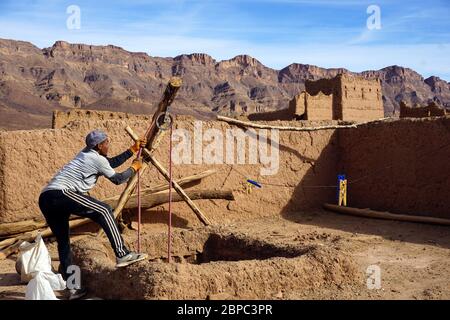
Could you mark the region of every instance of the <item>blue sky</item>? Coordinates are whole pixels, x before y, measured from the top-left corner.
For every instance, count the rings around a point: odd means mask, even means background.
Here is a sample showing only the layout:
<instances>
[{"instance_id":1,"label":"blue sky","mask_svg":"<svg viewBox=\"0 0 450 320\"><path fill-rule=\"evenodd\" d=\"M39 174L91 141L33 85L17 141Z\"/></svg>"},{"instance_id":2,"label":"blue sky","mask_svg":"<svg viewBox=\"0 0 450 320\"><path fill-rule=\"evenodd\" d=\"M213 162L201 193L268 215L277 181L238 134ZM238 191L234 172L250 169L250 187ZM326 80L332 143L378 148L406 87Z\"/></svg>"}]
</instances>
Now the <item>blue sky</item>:
<instances>
[{"instance_id":1,"label":"blue sky","mask_svg":"<svg viewBox=\"0 0 450 320\"><path fill-rule=\"evenodd\" d=\"M174 56L184 53L200 52L209 54L218 60L229 59L239 54L248 54L256 58L269 67L280 69L294 62L317 65L323 67L344 67L353 71L377 69L396 64L414 69L425 77L436 75L450 82L450 0L411 1L319 0L174 0L170 1L156 0L98 0L94 1L76 0L67 1L49 0L28 0L20 1L0 0L0 38L30 41L41 48L51 46L56 40L92 44L114 44L131 51L146 52L153 56ZM81 29L68 29L66 23L70 15L66 11L70 5L77 5L81 11ZM381 29L368 30L366 22L373 12L367 13L369 5L378 5L381 15Z\"/></svg>"}]
</instances>

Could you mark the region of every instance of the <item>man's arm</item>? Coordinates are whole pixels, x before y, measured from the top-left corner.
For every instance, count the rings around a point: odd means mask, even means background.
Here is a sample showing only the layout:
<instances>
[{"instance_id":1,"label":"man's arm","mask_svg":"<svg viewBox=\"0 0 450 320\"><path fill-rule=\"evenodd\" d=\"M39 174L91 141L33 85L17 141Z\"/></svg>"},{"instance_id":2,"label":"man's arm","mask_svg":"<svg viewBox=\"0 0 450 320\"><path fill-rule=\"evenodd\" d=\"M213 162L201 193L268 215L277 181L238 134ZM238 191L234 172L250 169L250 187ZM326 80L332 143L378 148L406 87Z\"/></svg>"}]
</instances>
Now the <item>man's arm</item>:
<instances>
[{"instance_id":1,"label":"man's arm","mask_svg":"<svg viewBox=\"0 0 450 320\"><path fill-rule=\"evenodd\" d=\"M144 138L137 141L127 150L120 154L116 156L111 158L107 158L108 161L111 167L114 168L118 167L121 165L132 156L137 153L142 145L145 146L147 142L148 141Z\"/></svg>"},{"instance_id":2,"label":"man's arm","mask_svg":"<svg viewBox=\"0 0 450 320\"><path fill-rule=\"evenodd\" d=\"M121 184L125 182L130 178L133 173L133 169L131 168L128 169L123 172L119 173L116 173L114 169L111 167L110 163L106 157L99 155L97 165L97 169L99 173L107 178L112 182L117 185Z\"/></svg>"},{"instance_id":3,"label":"man's arm","mask_svg":"<svg viewBox=\"0 0 450 320\"><path fill-rule=\"evenodd\" d=\"M121 165L131 157L133 156L133 152L129 149L116 156L111 158L107 158L108 161L111 167L114 168L118 167Z\"/></svg>"},{"instance_id":4,"label":"man's arm","mask_svg":"<svg viewBox=\"0 0 450 320\"><path fill-rule=\"evenodd\" d=\"M133 161L132 165L125 171L120 173L116 173L109 163L105 157L99 155L98 162L98 172L108 178L112 182L117 185L121 184L125 182L136 172L140 169L142 165L142 161L137 159Z\"/></svg>"},{"instance_id":5,"label":"man's arm","mask_svg":"<svg viewBox=\"0 0 450 320\"><path fill-rule=\"evenodd\" d=\"M117 185L119 185L127 181L133 175L134 171L131 167L121 173L116 173L112 176L107 178L111 181L111 182Z\"/></svg>"}]
</instances>

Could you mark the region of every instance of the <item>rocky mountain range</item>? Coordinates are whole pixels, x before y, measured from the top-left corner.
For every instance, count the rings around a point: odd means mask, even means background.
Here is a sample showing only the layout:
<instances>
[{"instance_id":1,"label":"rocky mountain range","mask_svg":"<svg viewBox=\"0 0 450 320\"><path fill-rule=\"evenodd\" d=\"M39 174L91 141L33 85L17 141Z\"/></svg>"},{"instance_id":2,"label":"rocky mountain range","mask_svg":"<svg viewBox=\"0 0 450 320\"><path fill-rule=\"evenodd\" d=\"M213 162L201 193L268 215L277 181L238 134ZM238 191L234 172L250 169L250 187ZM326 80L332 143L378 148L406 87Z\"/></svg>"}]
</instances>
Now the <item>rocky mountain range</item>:
<instances>
[{"instance_id":1,"label":"rocky mountain range","mask_svg":"<svg viewBox=\"0 0 450 320\"><path fill-rule=\"evenodd\" d=\"M304 88L305 80L333 77L339 73L351 73L367 78L379 77L382 81L385 115L392 115L399 107L399 102L404 99L409 105L424 104L433 100L450 109L450 83L436 77L424 78L413 70L398 66L390 66L379 70L354 73L344 69L327 69L316 66L294 63L280 70L271 69L249 55L239 55L229 60L217 61L207 54L198 53L182 55L173 58L153 57L145 53L129 52L117 46L96 46L58 41L52 47L41 49L28 42L0 39L0 129L26 129L50 126L52 111L76 108L119 111L143 114L151 113L159 99L169 78L175 75L183 78L183 85L173 105L173 112L205 117L216 113L253 113L287 108L290 100Z\"/></svg>"}]
</instances>

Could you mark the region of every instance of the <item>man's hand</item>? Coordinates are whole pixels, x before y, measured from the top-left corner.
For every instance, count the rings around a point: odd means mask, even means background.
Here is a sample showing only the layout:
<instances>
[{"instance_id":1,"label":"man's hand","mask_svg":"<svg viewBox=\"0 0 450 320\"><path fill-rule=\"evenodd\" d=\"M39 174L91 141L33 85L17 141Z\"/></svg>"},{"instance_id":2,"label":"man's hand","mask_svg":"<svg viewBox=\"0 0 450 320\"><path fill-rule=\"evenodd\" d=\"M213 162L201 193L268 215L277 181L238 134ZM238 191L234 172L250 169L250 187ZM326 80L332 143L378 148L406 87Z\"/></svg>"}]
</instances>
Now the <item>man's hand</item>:
<instances>
[{"instance_id":1,"label":"man's hand","mask_svg":"<svg viewBox=\"0 0 450 320\"><path fill-rule=\"evenodd\" d=\"M131 167L136 172L141 169L142 165L142 159L136 159L134 160L133 161Z\"/></svg>"},{"instance_id":2,"label":"man's hand","mask_svg":"<svg viewBox=\"0 0 450 320\"><path fill-rule=\"evenodd\" d=\"M130 147L130 149L135 155L140 149L142 147L140 146L145 147L147 143L147 139L145 138L141 138L143 139L136 140L134 145Z\"/></svg>"}]
</instances>

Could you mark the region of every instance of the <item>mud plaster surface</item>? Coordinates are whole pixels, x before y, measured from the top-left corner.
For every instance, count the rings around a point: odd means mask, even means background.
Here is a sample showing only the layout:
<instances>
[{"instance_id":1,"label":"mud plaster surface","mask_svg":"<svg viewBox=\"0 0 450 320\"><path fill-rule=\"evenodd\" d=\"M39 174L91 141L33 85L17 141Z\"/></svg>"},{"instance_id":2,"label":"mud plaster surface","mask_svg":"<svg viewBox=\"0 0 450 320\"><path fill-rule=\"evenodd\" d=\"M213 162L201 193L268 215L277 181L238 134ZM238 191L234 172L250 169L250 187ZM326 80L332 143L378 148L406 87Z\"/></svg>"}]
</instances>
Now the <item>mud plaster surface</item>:
<instances>
[{"instance_id":1,"label":"mud plaster surface","mask_svg":"<svg viewBox=\"0 0 450 320\"><path fill-rule=\"evenodd\" d=\"M281 290L293 291L298 290L305 292L326 286L331 287L341 286L356 278L356 269L344 255L332 249L318 246L287 246L254 239L245 234L235 234L222 230L212 229L208 232L203 228L190 231L179 231L174 233L173 253L177 262L169 264L159 259L155 261L142 262L124 269L116 269L110 257L101 250L102 245L89 239L77 242L75 246L76 255L84 271L84 278L95 295L113 299L205 299L219 294L241 299L270 299ZM143 245L143 252L149 252L152 260L159 256L155 253L167 245L156 240L163 235L147 235L146 241L162 244L156 251L153 243L149 250ZM193 264L187 261L194 255L205 254L206 250L216 261ZM114 287L120 287L122 290L110 290Z\"/></svg>"},{"instance_id":2,"label":"mud plaster surface","mask_svg":"<svg viewBox=\"0 0 450 320\"><path fill-rule=\"evenodd\" d=\"M363 126L356 129L307 132L280 132L279 170L275 175L261 176L261 165L241 164L188 164L176 165L173 170L175 179L209 169L215 169L218 173L207 178L197 188L234 190L237 201L232 202L219 200L198 201L199 205L212 221L224 223L266 216L276 216L299 210L319 207L325 202L335 201L335 182L337 173L346 173L349 181L349 205L390 211L394 213L419 214L443 217L448 217L450 181L450 164L447 160L450 156L450 117L427 119L407 119ZM84 121L72 122L64 129L0 132L0 222L12 222L27 219L43 219L36 204L40 191L56 172L82 149L85 135L94 128L103 128L112 138L111 155L117 154L130 146L131 140L123 131L127 123L141 135L145 130L148 121L125 122L121 120L105 121ZM101 177L98 184L92 191L93 196L101 198L120 194L125 186L116 186ZM195 226L199 224L183 203L176 203L174 208L184 225ZM153 167L143 178L143 187L166 182ZM168 153L167 149L168 139L166 135L155 156L167 167ZM194 118L179 117L175 127L185 129L193 135ZM227 129L236 128L221 122L208 121L203 123L203 131L213 127L225 133ZM248 194L244 191L247 178L261 183L265 187ZM275 121L270 123L276 125L295 125L295 121ZM130 164L130 160L117 171L123 171ZM163 206L157 210L164 210Z\"/></svg>"},{"instance_id":3,"label":"mud plaster surface","mask_svg":"<svg viewBox=\"0 0 450 320\"><path fill-rule=\"evenodd\" d=\"M139 286L138 294L129 289L129 298L176 298L188 296L189 292L172 293L178 285L186 285L186 278L195 283L195 299L216 298L265 298L286 299L309 298L368 298L449 299L450 242L448 228L416 224L362 219L309 209L334 199L334 190L307 188L308 185L331 185L338 170L336 158L351 180L362 177L368 173L372 180L363 186L350 185L350 205L370 206L410 214L420 213L444 216L448 211L448 175L448 143L449 118L421 120L404 120L338 133L329 130L324 133L280 134L282 147L280 173L271 180L258 176L259 167L243 166L248 174L273 184L247 195L240 184L244 178L229 166L181 166L175 169L175 175L184 176L212 168L220 170L216 175L205 179L200 187L234 189L237 194L237 202L212 200L196 201L213 222L226 227L226 231L244 235L249 239L259 239L279 247L292 246L317 248L297 257L274 257L263 260L248 260L195 265L179 259L172 267L156 259L164 255L167 242L164 233L167 216L165 205L144 212L145 231L148 235L146 246L150 252L154 252L153 261L133 266L117 275L119 283L128 275L130 286ZM118 152L130 144L123 132L123 122L117 121L72 123L68 129L23 131L0 133L1 182L3 186L0 195L2 209L0 216L1 222L14 221L39 216L36 205L37 195L47 180L82 147L83 135L94 127L104 127L113 138L113 153ZM98 245L94 240L79 246L79 253L88 277L94 265L99 264L109 273L113 264L111 253L106 257L109 246ZM0 299L23 298L24 287L17 284L12 259L0 262ZM199 224L195 217L183 203L174 204L174 225L180 232L198 228ZM366 267L373 264L381 265L383 275L382 290L366 290ZM93 193L100 197L120 193L121 188L102 180ZM384 170L383 162L397 166L397 170L390 169L389 175L370 174L372 168ZM154 171L146 177L145 185L153 185L164 180ZM298 277L291 285L279 269L290 268ZM248 283L241 288L231 284L225 273L236 274L236 281ZM131 230L125 236L130 247L135 246L135 233ZM184 242L196 244L194 250L201 250L201 240ZM145 129L144 122L133 124L137 131ZM132 276L134 271L142 271L137 282ZM333 275L323 273L324 266L330 267ZM226 124L213 123L211 126L229 128ZM218 266L222 273L216 274L211 265ZM105 299L115 294L104 290ZM162 149L157 157L164 159L165 155ZM182 124L193 126L192 119ZM165 289L159 291L155 289L155 284ZM112 291L119 291L111 282ZM415 198L408 198L408 194L416 194ZM252 269L258 270L252 279ZM203 276L191 278L195 273ZM55 257L54 243L51 248ZM297 261L292 268L292 259ZM311 275L305 276L310 269ZM304 290L296 289L301 285Z\"/></svg>"},{"instance_id":4,"label":"mud plaster surface","mask_svg":"<svg viewBox=\"0 0 450 320\"><path fill-rule=\"evenodd\" d=\"M224 222L268 215L277 215L295 208L320 206L323 202L333 199L334 191L326 190L316 192L309 189L302 191L296 189L300 182L309 185L317 185L330 184L335 180L337 160L337 140L333 131L312 133L300 133L280 132L280 157L279 170L275 175L267 176L261 175L261 165L241 164L237 165L223 164L189 164L175 165L173 171L174 178L179 178L210 169L218 170L216 174L205 179L197 188L220 190L224 189L236 191L237 201L232 202L220 200L198 201L198 205L212 221ZM58 170L69 161L83 148L85 135L94 128L101 128L109 134L112 140L110 155L114 155L123 151L131 145L131 140L123 130L128 123L140 135L144 134L148 122L142 121L127 123L119 120L113 121L85 121L72 123L65 129L56 129L8 132L0 133L1 158L0 163L0 222L13 222L28 219L42 219L37 203L40 191ZM94 197L101 198L120 194L125 185L115 186L104 178L100 178L98 183L91 193ZM153 166L142 178L142 188L166 182ZM175 204L174 209L186 223L194 226L198 223L184 204ZM166 136L155 156L166 168L168 161L168 137ZM251 179L267 185L261 192L245 193L246 179ZM213 127L225 133L231 126L220 122L203 122L203 131ZM176 127L193 132L194 118L189 118L176 122ZM125 170L131 163L131 159L116 171ZM269 210L263 212L261 206ZM204 146L210 144L205 141Z\"/></svg>"},{"instance_id":5,"label":"mud plaster surface","mask_svg":"<svg viewBox=\"0 0 450 320\"><path fill-rule=\"evenodd\" d=\"M246 235L250 238L268 242L280 247L292 246L296 247L315 246L329 248L331 253L344 253L348 262L356 268L355 278L341 277L346 281L341 285L323 285L331 282L322 281L321 287L304 290L282 288L277 292L262 289L256 291L263 292L272 299L450 299L450 235L447 227L357 218L323 211L299 211L298 213L282 217L266 217L247 222L230 223L225 226L227 231L239 235ZM0 299L23 299L25 295L25 286L19 283L19 278L14 269L15 257L0 262ZM144 231L149 242L145 244L154 263L164 270L163 261L153 260L157 256L165 257L167 248L167 226L157 223L145 222ZM107 242L97 245L89 241L81 247L74 243L75 251L84 250L79 256L83 259L86 272L93 272L92 266L102 260L103 268L110 270L114 262ZM369 265L378 265L381 269L381 290L369 290L366 285L367 277L366 270ZM237 299L234 291L224 289L223 293L210 295L209 299ZM174 261L175 265L169 268L169 275L176 277L176 265L181 265L180 271L193 270L197 265L189 266ZM131 230L125 233L126 242L132 248L136 243L136 232ZM128 283L122 279L119 283L130 288L137 274L123 269L124 274L129 274ZM280 283L277 279L267 278L265 287L273 288ZM201 242L186 238L185 243L191 243L194 250L200 247ZM55 243L49 243L48 247L53 258L57 258ZM87 285L105 290L106 286L96 281ZM111 291L120 291L122 287L110 282ZM189 229L177 228L177 233L184 231L186 235L192 234ZM146 263L140 264L133 267L145 269ZM136 279L140 283L146 283L145 277ZM94 256L99 256L99 261L90 262ZM163 282L164 277L161 273L157 280ZM177 285L170 281L165 287ZM233 262L233 264L247 263L249 261ZM319 278L315 275L311 275L315 282ZM203 294L195 299L205 299ZM91 292L90 297L99 297ZM139 294L134 292L130 298ZM269 283L275 281L274 287ZM87 251L95 251L94 255Z\"/></svg>"},{"instance_id":6,"label":"mud plaster surface","mask_svg":"<svg viewBox=\"0 0 450 320\"><path fill-rule=\"evenodd\" d=\"M323 211L307 212L303 211L284 217L268 217L249 222L230 224L217 228L214 232L231 236L244 240L231 246L213 248L212 252L234 251L234 256L241 259L237 261L216 261L199 264L188 263L193 254L202 252L209 231L204 229L176 229L174 237L174 257L171 265L165 262L167 246L167 232L162 226L150 225L145 226L143 247L150 256L150 260L124 269L115 269L112 254L106 241L101 245L89 238L75 244L75 252L81 263L87 280L93 287L93 294L104 298L147 299L179 299L183 298L200 299L390 299L448 299L450 295L450 240L447 228L408 223L375 220L344 216ZM381 288L376 290L367 289L367 267L378 265L381 270ZM136 248L136 231L127 231L124 238L130 247ZM300 256L279 256L289 250L302 252ZM275 257L264 256L263 252L279 250ZM243 252L235 249L246 245L248 250ZM122 288L118 292L110 288Z\"/></svg>"}]
</instances>

